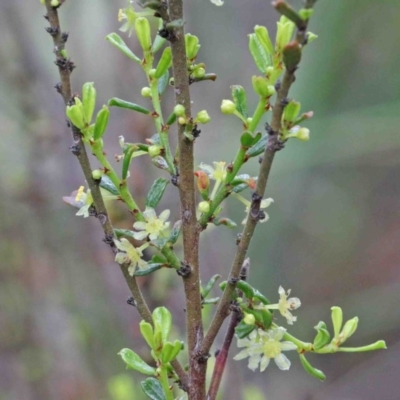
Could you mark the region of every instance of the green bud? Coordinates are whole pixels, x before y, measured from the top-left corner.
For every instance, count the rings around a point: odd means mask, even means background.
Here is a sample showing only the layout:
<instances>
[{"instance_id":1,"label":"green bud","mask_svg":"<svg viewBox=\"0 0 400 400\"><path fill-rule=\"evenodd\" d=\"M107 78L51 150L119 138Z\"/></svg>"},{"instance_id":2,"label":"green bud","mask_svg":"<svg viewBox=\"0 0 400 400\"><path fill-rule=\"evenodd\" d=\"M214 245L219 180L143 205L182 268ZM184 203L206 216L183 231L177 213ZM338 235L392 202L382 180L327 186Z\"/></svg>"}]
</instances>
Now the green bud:
<instances>
[{"instance_id":1,"label":"green bud","mask_svg":"<svg viewBox=\"0 0 400 400\"><path fill-rule=\"evenodd\" d=\"M58 0L51 0L51 3L50 3L52 7L58 7L60 5L60 1Z\"/></svg>"},{"instance_id":2,"label":"green bud","mask_svg":"<svg viewBox=\"0 0 400 400\"><path fill-rule=\"evenodd\" d=\"M312 42L318 38L318 35L315 34L311 32L308 32L307 35L307 42L308 44Z\"/></svg>"},{"instance_id":3,"label":"green bud","mask_svg":"<svg viewBox=\"0 0 400 400\"><path fill-rule=\"evenodd\" d=\"M151 158L152 163L158 168L160 169L167 170L169 169L168 165L166 161L163 157L159 156L155 156L157 157Z\"/></svg>"},{"instance_id":4,"label":"green bud","mask_svg":"<svg viewBox=\"0 0 400 400\"><path fill-rule=\"evenodd\" d=\"M210 205L208 201L203 201L198 204L198 211L202 213L208 213L210 209Z\"/></svg>"},{"instance_id":5,"label":"green bud","mask_svg":"<svg viewBox=\"0 0 400 400\"><path fill-rule=\"evenodd\" d=\"M156 69L153 68L149 70L148 74L150 78L154 78L155 77Z\"/></svg>"},{"instance_id":6,"label":"green bud","mask_svg":"<svg viewBox=\"0 0 400 400\"><path fill-rule=\"evenodd\" d=\"M286 106L284 110L283 117L283 121L293 122L295 121L300 111L301 105L301 103L293 100L291 100Z\"/></svg>"},{"instance_id":7,"label":"green bud","mask_svg":"<svg viewBox=\"0 0 400 400\"><path fill-rule=\"evenodd\" d=\"M178 123L181 125L186 125L187 121L185 117L179 117L178 119Z\"/></svg>"},{"instance_id":8,"label":"green bud","mask_svg":"<svg viewBox=\"0 0 400 400\"><path fill-rule=\"evenodd\" d=\"M235 103L230 100L222 100L221 107L221 111L222 113L227 115L234 114L236 111L236 107Z\"/></svg>"},{"instance_id":9,"label":"green bud","mask_svg":"<svg viewBox=\"0 0 400 400\"><path fill-rule=\"evenodd\" d=\"M313 14L314 10L311 8L307 8L309 9L302 8L304 9L300 9L298 13L302 20L307 21Z\"/></svg>"},{"instance_id":10,"label":"green bud","mask_svg":"<svg viewBox=\"0 0 400 400\"><path fill-rule=\"evenodd\" d=\"M283 48L283 61L286 68L289 72L294 72L300 62L302 53L302 47L297 41L293 41L289 43Z\"/></svg>"},{"instance_id":11,"label":"green bud","mask_svg":"<svg viewBox=\"0 0 400 400\"><path fill-rule=\"evenodd\" d=\"M205 76L205 72L206 72L204 68L201 67L196 69L192 72L192 76L195 78L203 78Z\"/></svg>"},{"instance_id":12,"label":"green bud","mask_svg":"<svg viewBox=\"0 0 400 400\"><path fill-rule=\"evenodd\" d=\"M341 308L336 306L332 306L334 307L331 307L331 317L333 325L334 335L335 338L338 338L340 332L342 327L343 321L343 313Z\"/></svg>"},{"instance_id":13,"label":"green bud","mask_svg":"<svg viewBox=\"0 0 400 400\"><path fill-rule=\"evenodd\" d=\"M150 88L151 87L143 87L141 90L141 95L146 98L151 98L152 94L152 92Z\"/></svg>"},{"instance_id":14,"label":"green bud","mask_svg":"<svg viewBox=\"0 0 400 400\"><path fill-rule=\"evenodd\" d=\"M339 343L337 344L342 344L349 338L354 334L358 326L358 321L359 321L358 317L354 317L346 322L339 336Z\"/></svg>"},{"instance_id":15,"label":"green bud","mask_svg":"<svg viewBox=\"0 0 400 400\"><path fill-rule=\"evenodd\" d=\"M174 360L182 349L182 343L178 340L177 340L173 342L175 343L168 342L164 344L161 355L161 361L165 364Z\"/></svg>"},{"instance_id":16,"label":"green bud","mask_svg":"<svg viewBox=\"0 0 400 400\"><path fill-rule=\"evenodd\" d=\"M253 88L256 93L260 96L264 98L270 97L276 93L276 91L273 85L269 85L267 79L263 77L259 76L253 76L252 79Z\"/></svg>"},{"instance_id":17,"label":"green bud","mask_svg":"<svg viewBox=\"0 0 400 400\"><path fill-rule=\"evenodd\" d=\"M97 181L101 180L102 176L102 174L101 170L97 169L96 169L92 171L92 178L96 181Z\"/></svg>"},{"instance_id":18,"label":"green bud","mask_svg":"<svg viewBox=\"0 0 400 400\"><path fill-rule=\"evenodd\" d=\"M89 125L91 122L93 114L95 108L96 98L96 90L94 86L93 82L88 82L83 85L82 90L82 95L83 113L85 122Z\"/></svg>"},{"instance_id":19,"label":"green bud","mask_svg":"<svg viewBox=\"0 0 400 400\"><path fill-rule=\"evenodd\" d=\"M164 50L162 55L157 66L154 76L157 79L161 78L167 71L171 66L172 64L172 58L171 47L166 47Z\"/></svg>"},{"instance_id":20,"label":"green bud","mask_svg":"<svg viewBox=\"0 0 400 400\"><path fill-rule=\"evenodd\" d=\"M243 319L243 322L248 325L254 325L256 320L255 316L251 314L247 313L245 313L245 315Z\"/></svg>"},{"instance_id":21,"label":"green bud","mask_svg":"<svg viewBox=\"0 0 400 400\"><path fill-rule=\"evenodd\" d=\"M148 147L148 153L151 158L158 156L161 154L161 147L157 145L153 145Z\"/></svg>"},{"instance_id":22,"label":"green bud","mask_svg":"<svg viewBox=\"0 0 400 400\"><path fill-rule=\"evenodd\" d=\"M154 337L154 333L153 328L151 324L142 320L139 325L141 334L146 341L150 348L154 350L155 346Z\"/></svg>"},{"instance_id":23,"label":"green bud","mask_svg":"<svg viewBox=\"0 0 400 400\"><path fill-rule=\"evenodd\" d=\"M303 127L302 129L301 127L297 133L297 139L304 141L308 141L310 136L310 130L306 128Z\"/></svg>"},{"instance_id":24,"label":"green bud","mask_svg":"<svg viewBox=\"0 0 400 400\"><path fill-rule=\"evenodd\" d=\"M202 124L206 124L206 123L210 122L211 119L209 115L206 110L201 110L197 115L194 121Z\"/></svg>"},{"instance_id":25,"label":"green bud","mask_svg":"<svg viewBox=\"0 0 400 400\"><path fill-rule=\"evenodd\" d=\"M200 47L198 37L195 36L188 33L185 35L186 53L187 59L193 61L196 57Z\"/></svg>"},{"instance_id":26,"label":"green bud","mask_svg":"<svg viewBox=\"0 0 400 400\"><path fill-rule=\"evenodd\" d=\"M174 107L174 114L175 112L176 116L181 117L185 116L185 107L183 105L179 104Z\"/></svg>"},{"instance_id":27,"label":"green bud","mask_svg":"<svg viewBox=\"0 0 400 400\"><path fill-rule=\"evenodd\" d=\"M81 130L85 128L85 123L84 119L83 112L80 101L78 98L74 98L76 103L78 99L80 104L76 104L71 106L67 106L66 110L66 114L68 118L74 126Z\"/></svg>"},{"instance_id":28,"label":"green bud","mask_svg":"<svg viewBox=\"0 0 400 400\"><path fill-rule=\"evenodd\" d=\"M263 26L256 25L254 29L256 35L259 41L267 52L272 55L274 54L274 48L269 36L269 34L267 28Z\"/></svg>"},{"instance_id":29,"label":"green bud","mask_svg":"<svg viewBox=\"0 0 400 400\"><path fill-rule=\"evenodd\" d=\"M142 17L138 17L135 21L135 29L139 42L141 46L144 51L149 51L151 48L151 33L149 21L146 18Z\"/></svg>"},{"instance_id":30,"label":"green bud","mask_svg":"<svg viewBox=\"0 0 400 400\"><path fill-rule=\"evenodd\" d=\"M166 342L170 333L172 325L172 316L169 310L165 307L159 307L155 308L152 314L153 319L156 333L159 331L161 332L163 342Z\"/></svg>"}]
</instances>

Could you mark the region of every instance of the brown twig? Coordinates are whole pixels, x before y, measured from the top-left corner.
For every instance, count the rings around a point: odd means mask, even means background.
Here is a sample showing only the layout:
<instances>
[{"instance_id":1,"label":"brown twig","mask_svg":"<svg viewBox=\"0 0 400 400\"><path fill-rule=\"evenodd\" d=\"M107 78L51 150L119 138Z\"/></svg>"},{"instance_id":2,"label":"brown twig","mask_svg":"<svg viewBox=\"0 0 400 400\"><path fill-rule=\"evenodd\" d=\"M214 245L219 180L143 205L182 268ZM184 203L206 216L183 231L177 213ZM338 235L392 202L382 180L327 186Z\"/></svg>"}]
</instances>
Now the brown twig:
<instances>
[{"instance_id":1,"label":"brown twig","mask_svg":"<svg viewBox=\"0 0 400 400\"><path fill-rule=\"evenodd\" d=\"M184 261L190 273L183 278L186 301L186 319L189 360L189 400L205 400L205 388L206 356L198 351L203 338L203 327L201 311L201 302L198 255L199 233L196 215L195 190L193 170L194 170L193 142L187 139L184 133L185 129L184 125L178 125L178 133L179 159L178 163L179 179L179 189L181 206L183 239ZM174 29L174 36L171 40L171 45L173 64L175 95L175 102L184 106L186 118L190 118L191 114L190 96L184 33L183 26ZM172 21L183 19L183 0L169 0L169 18Z\"/></svg>"},{"instance_id":2,"label":"brown twig","mask_svg":"<svg viewBox=\"0 0 400 400\"><path fill-rule=\"evenodd\" d=\"M259 211L260 201L264 195L270 172L276 151L280 149L281 145L279 141L279 132L281 128L281 122L285 104L290 88L295 79L295 74L296 68L291 70L286 70L281 84L277 92L276 102L273 108L269 139L262 160L256 187L253 197L250 214L246 221L230 272L227 285L203 342L201 348L201 352L208 353L220 329L223 322L228 314L228 310L239 276L242 265L244 261L259 218ZM296 41L301 44L306 42L306 24L304 28L297 31L296 37Z\"/></svg>"},{"instance_id":3,"label":"brown twig","mask_svg":"<svg viewBox=\"0 0 400 400\"><path fill-rule=\"evenodd\" d=\"M115 254L117 251L114 241L115 237L113 227L110 220L98 185L94 180L92 176L92 170L85 146L82 140L82 136L78 128L71 124L71 131L73 136L74 142L72 149L78 160L92 195L97 217L101 223L102 228L105 235L105 242L109 244ZM52 36L54 45L54 51L56 58L55 63L58 67L61 82L55 86L62 96L65 105L67 105L71 99L72 95L70 76L74 66L71 60L65 58L63 53L68 34L62 33L58 13L58 8L50 6L51 0L45 0L45 4L47 12L46 18L51 26L45 30ZM122 272L134 299L136 307L141 317L146 321L152 324L152 316L138 285L135 278L129 275L128 269L128 265L123 264L119 264ZM178 360L173 360L172 364L181 382L183 389L187 389L188 385L188 380L187 375L180 364Z\"/></svg>"}]
</instances>

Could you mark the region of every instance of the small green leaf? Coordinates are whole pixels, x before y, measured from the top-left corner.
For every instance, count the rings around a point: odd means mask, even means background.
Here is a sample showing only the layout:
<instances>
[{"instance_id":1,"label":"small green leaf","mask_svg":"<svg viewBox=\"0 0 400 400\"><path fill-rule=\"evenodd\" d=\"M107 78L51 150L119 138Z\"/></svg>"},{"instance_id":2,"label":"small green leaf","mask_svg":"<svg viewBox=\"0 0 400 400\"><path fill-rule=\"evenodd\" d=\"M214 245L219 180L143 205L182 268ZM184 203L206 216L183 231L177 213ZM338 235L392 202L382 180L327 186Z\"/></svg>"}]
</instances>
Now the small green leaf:
<instances>
[{"instance_id":1,"label":"small green leaf","mask_svg":"<svg viewBox=\"0 0 400 400\"><path fill-rule=\"evenodd\" d=\"M160 201L169 182L170 181L164 178L159 178L154 181L154 182L147 195L146 202L146 206L150 207L154 209L158 204Z\"/></svg>"},{"instance_id":2,"label":"small green leaf","mask_svg":"<svg viewBox=\"0 0 400 400\"><path fill-rule=\"evenodd\" d=\"M174 225L171 232L168 242L172 244L175 244L179 237L181 230L182 221L180 220L178 220Z\"/></svg>"},{"instance_id":3,"label":"small green leaf","mask_svg":"<svg viewBox=\"0 0 400 400\"><path fill-rule=\"evenodd\" d=\"M257 143L247 150L246 155L249 157L254 157L264 153L266 144L267 144L268 139L268 135L265 135L260 138Z\"/></svg>"},{"instance_id":4,"label":"small green leaf","mask_svg":"<svg viewBox=\"0 0 400 400\"><path fill-rule=\"evenodd\" d=\"M205 287L202 291L202 294L203 298L206 298L214 286L217 280L220 279L221 275L216 274L211 278Z\"/></svg>"},{"instance_id":5,"label":"small green leaf","mask_svg":"<svg viewBox=\"0 0 400 400\"><path fill-rule=\"evenodd\" d=\"M271 326L273 317L272 313L269 311L264 309L260 310L249 309L245 309L246 312L253 315L257 321L258 325L262 325L264 329L268 329Z\"/></svg>"},{"instance_id":6,"label":"small green leaf","mask_svg":"<svg viewBox=\"0 0 400 400\"><path fill-rule=\"evenodd\" d=\"M144 361L141 358L141 357L131 350L126 348L124 349L123 349L118 353L126 364L127 365L127 369L132 369L142 373L143 374L152 376L156 375L156 369L150 366Z\"/></svg>"},{"instance_id":7,"label":"small green leaf","mask_svg":"<svg viewBox=\"0 0 400 400\"><path fill-rule=\"evenodd\" d=\"M74 105L66 107L66 114L68 118L74 126L81 130L85 128L85 124L83 112L82 107L76 104L74 104Z\"/></svg>"},{"instance_id":8,"label":"small green leaf","mask_svg":"<svg viewBox=\"0 0 400 400\"><path fill-rule=\"evenodd\" d=\"M104 175L103 175L100 182L100 187L105 190L109 192L114 195L118 196L120 194L119 191L108 176Z\"/></svg>"},{"instance_id":9,"label":"small green leaf","mask_svg":"<svg viewBox=\"0 0 400 400\"><path fill-rule=\"evenodd\" d=\"M259 40L255 34L249 34L249 49L252 56L257 67L261 73L265 74L267 67L271 66L272 64L270 55L266 51L264 47Z\"/></svg>"},{"instance_id":10,"label":"small green leaf","mask_svg":"<svg viewBox=\"0 0 400 400\"><path fill-rule=\"evenodd\" d=\"M129 237L134 239L134 231L129 230L125 229L114 229L114 232L117 237L117 238L124 237Z\"/></svg>"},{"instance_id":11,"label":"small green leaf","mask_svg":"<svg viewBox=\"0 0 400 400\"><path fill-rule=\"evenodd\" d=\"M248 118L247 103L246 93L243 87L239 85L233 85L232 87L231 85L232 93L232 97L234 102L236 106L236 110L241 114L247 119Z\"/></svg>"},{"instance_id":12,"label":"small green leaf","mask_svg":"<svg viewBox=\"0 0 400 400\"><path fill-rule=\"evenodd\" d=\"M124 41L119 35L115 33L112 33L108 35L107 34L106 38L109 42L120 50L125 55L139 64L141 64L141 60L131 51Z\"/></svg>"},{"instance_id":13,"label":"small green leaf","mask_svg":"<svg viewBox=\"0 0 400 400\"><path fill-rule=\"evenodd\" d=\"M270 304L270 301L258 290L254 288L253 289L253 297L261 302L266 305Z\"/></svg>"},{"instance_id":14,"label":"small green leaf","mask_svg":"<svg viewBox=\"0 0 400 400\"><path fill-rule=\"evenodd\" d=\"M153 378L147 378L146 380L141 382L142 389L145 394L152 400L166 400L166 396L161 384L157 379Z\"/></svg>"},{"instance_id":15,"label":"small green leaf","mask_svg":"<svg viewBox=\"0 0 400 400\"><path fill-rule=\"evenodd\" d=\"M242 339L246 337L255 329L255 325L247 325L242 321L236 326L235 331L236 334L239 339Z\"/></svg>"},{"instance_id":16,"label":"small green leaf","mask_svg":"<svg viewBox=\"0 0 400 400\"><path fill-rule=\"evenodd\" d=\"M122 178L124 181L127 177L130 165L132 158L133 153L137 150L136 146L132 145L127 145L124 149L123 151L124 155L122 169Z\"/></svg>"},{"instance_id":17,"label":"small green leaf","mask_svg":"<svg viewBox=\"0 0 400 400\"><path fill-rule=\"evenodd\" d=\"M94 86L93 82L88 82L83 85L82 90L82 99L84 119L88 126L91 122L96 102L96 96L97 96L95 87Z\"/></svg>"},{"instance_id":18,"label":"small green leaf","mask_svg":"<svg viewBox=\"0 0 400 400\"><path fill-rule=\"evenodd\" d=\"M295 71L297 67L300 62L302 54L302 48L300 44L295 40L286 45L283 49L283 61L287 70L291 72Z\"/></svg>"},{"instance_id":19,"label":"small green leaf","mask_svg":"<svg viewBox=\"0 0 400 400\"><path fill-rule=\"evenodd\" d=\"M96 140L101 139L105 132L108 124L109 116L109 111L108 107L104 105L102 109L98 112L95 123L93 139Z\"/></svg>"},{"instance_id":20,"label":"small green leaf","mask_svg":"<svg viewBox=\"0 0 400 400\"><path fill-rule=\"evenodd\" d=\"M177 340L173 342L175 343L167 342L165 343L162 349L161 356L161 360L164 364L170 362L175 359L181 350L182 348L182 343L178 340Z\"/></svg>"},{"instance_id":21,"label":"small green leaf","mask_svg":"<svg viewBox=\"0 0 400 400\"><path fill-rule=\"evenodd\" d=\"M166 264L168 263L166 258L158 254L154 254L149 262L150 264L155 263Z\"/></svg>"},{"instance_id":22,"label":"small green leaf","mask_svg":"<svg viewBox=\"0 0 400 400\"><path fill-rule=\"evenodd\" d=\"M159 51L166 41L166 39L161 37L158 33L155 38L153 43L151 51L153 55ZM161 18L159 19L158 30L161 30L163 27L163 21Z\"/></svg>"},{"instance_id":23,"label":"small green leaf","mask_svg":"<svg viewBox=\"0 0 400 400\"><path fill-rule=\"evenodd\" d=\"M161 96L163 94L165 90L168 85L169 81L169 72L168 70L159 78L158 83L158 92ZM167 124L170 125L172 124L167 122Z\"/></svg>"},{"instance_id":24,"label":"small green leaf","mask_svg":"<svg viewBox=\"0 0 400 400\"><path fill-rule=\"evenodd\" d=\"M236 287L237 289L242 291L245 296L249 299L252 299L254 296L254 291L253 287L247 282L241 280L237 282Z\"/></svg>"},{"instance_id":25,"label":"small green leaf","mask_svg":"<svg viewBox=\"0 0 400 400\"><path fill-rule=\"evenodd\" d=\"M161 250L167 243L169 239L167 238L159 238L151 241L152 245L156 247Z\"/></svg>"},{"instance_id":26,"label":"small green leaf","mask_svg":"<svg viewBox=\"0 0 400 400\"><path fill-rule=\"evenodd\" d=\"M254 139L254 138L250 132L244 132L241 137L240 140L242 147L246 149L250 148L252 146Z\"/></svg>"},{"instance_id":27,"label":"small green leaf","mask_svg":"<svg viewBox=\"0 0 400 400\"><path fill-rule=\"evenodd\" d=\"M306 372L322 381L324 381L326 378L325 374L321 371L313 367L308 361L303 354L299 354L302 365Z\"/></svg>"},{"instance_id":28,"label":"small green leaf","mask_svg":"<svg viewBox=\"0 0 400 400\"><path fill-rule=\"evenodd\" d=\"M331 337L326 325L323 321L321 321L313 328L317 330L317 334L313 342L313 347L316 351L322 348L330 342L331 338Z\"/></svg>"},{"instance_id":29,"label":"small green leaf","mask_svg":"<svg viewBox=\"0 0 400 400\"><path fill-rule=\"evenodd\" d=\"M168 309L165 307L157 307L153 312L152 314L155 328L155 332L160 331L161 333L163 343L167 342L169 334L171 329L172 323L172 316Z\"/></svg>"},{"instance_id":30,"label":"small green leaf","mask_svg":"<svg viewBox=\"0 0 400 400\"><path fill-rule=\"evenodd\" d=\"M171 47L167 46L164 50L155 71L154 77L157 79L161 78L164 74L168 71L172 64L172 56Z\"/></svg>"},{"instance_id":31,"label":"small green leaf","mask_svg":"<svg viewBox=\"0 0 400 400\"><path fill-rule=\"evenodd\" d=\"M256 25L254 29L256 35L259 41L263 46L267 53L268 53L273 56L274 52L274 47L270 39L268 31L266 27L262 26Z\"/></svg>"},{"instance_id":32,"label":"small green leaf","mask_svg":"<svg viewBox=\"0 0 400 400\"><path fill-rule=\"evenodd\" d=\"M212 223L216 226L218 226L222 225L232 229L233 228L237 227L237 224L232 220L228 218L224 217L220 218L217 217L213 219Z\"/></svg>"},{"instance_id":33,"label":"small green leaf","mask_svg":"<svg viewBox=\"0 0 400 400\"><path fill-rule=\"evenodd\" d=\"M110 98L108 105L123 108L128 109L142 113L147 115L151 113L151 111L139 105L117 98L112 98L111 100Z\"/></svg>"},{"instance_id":34,"label":"small green leaf","mask_svg":"<svg viewBox=\"0 0 400 400\"><path fill-rule=\"evenodd\" d=\"M143 337L146 341L150 348L154 350L154 333L153 328L151 324L142 320L139 325L141 333Z\"/></svg>"},{"instance_id":35,"label":"small green leaf","mask_svg":"<svg viewBox=\"0 0 400 400\"><path fill-rule=\"evenodd\" d=\"M177 116L173 111L169 116L167 120L167 125L170 126L175 123L175 122L177 118Z\"/></svg>"},{"instance_id":36,"label":"small green leaf","mask_svg":"<svg viewBox=\"0 0 400 400\"><path fill-rule=\"evenodd\" d=\"M134 276L145 276L150 274L162 268L164 264L160 264L156 263L157 264L147 264L147 267L145 268L137 268L134 273Z\"/></svg>"}]
</instances>

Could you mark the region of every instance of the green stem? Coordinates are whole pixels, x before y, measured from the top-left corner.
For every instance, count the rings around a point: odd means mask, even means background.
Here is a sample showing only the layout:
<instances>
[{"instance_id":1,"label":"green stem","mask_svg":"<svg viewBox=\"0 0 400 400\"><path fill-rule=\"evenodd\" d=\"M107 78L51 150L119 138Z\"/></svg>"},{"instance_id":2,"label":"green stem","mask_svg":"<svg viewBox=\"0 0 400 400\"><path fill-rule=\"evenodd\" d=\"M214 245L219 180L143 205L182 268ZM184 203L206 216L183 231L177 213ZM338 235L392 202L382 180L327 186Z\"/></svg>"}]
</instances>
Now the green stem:
<instances>
[{"instance_id":1,"label":"green stem","mask_svg":"<svg viewBox=\"0 0 400 400\"><path fill-rule=\"evenodd\" d=\"M120 191L120 195L122 199L126 204L130 210L135 216L138 221L144 221L144 217L140 210L138 206L132 197L127 186L126 182L122 182L109 162L104 154L102 149L94 143L91 147L93 153L96 157L101 165L105 168L106 174L111 180L116 187Z\"/></svg>"},{"instance_id":2,"label":"green stem","mask_svg":"<svg viewBox=\"0 0 400 400\"><path fill-rule=\"evenodd\" d=\"M174 400L173 392L171 391L168 379L168 373L166 368L162 366L159 378L159 380L164 390L166 400Z\"/></svg>"},{"instance_id":3,"label":"green stem","mask_svg":"<svg viewBox=\"0 0 400 400\"><path fill-rule=\"evenodd\" d=\"M178 269L182 266L180 261L171 247L168 246L168 244L161 249L162 254L166 257L168 261L173 268Z\"/></svg>"},{"instance_id":4,"label":"green stem","mask_svg":"<svg viewBox=\"0 0 400 400\"><path fill-rule=\"evenodd\" d=\"M326 349L325 347L315 353L322 354L336 352L361 352L372 351L382 349L387 349L385 341L381 340L378 341L369 345L358 347L337 347L335 351L331 351L333 350L328 347Z\"/></svg>"},{"instance_id":5,"label":"green stem","mask_svg":"<svg viewBox=\"0 0 400 400\"><path fill-rule=\"evenodd\" d=\"M267 100L264 98L260 97L257 107L253 115L252 120L249 125L248 131L249 130L252 134L254 131L257 127L261 119L266 112L266 108Z\"/></svg>"},{"instance_id":6,"label":"green stem","mask_svg":"<svg viewBox=\"0 0 400 400\"><path fill-rule=\"evenodd\" d=\"M153 78L148 77L152 95L152 102L154 110L158 115L155 119L155 125L165 152L165 158L169 168L170 174L175 174L176 172L174 163L174 159L172 155L169 142L168 131L163 131L163 119L162 112L158 90L158 80Z\"/></svg>"},{"instance_id":7,"label":"green stem","mask_svg":"<svg viewBox=\"0 0 400 400\"><path fill-rule=\"evenodd\" d=\"M312 344L310 343L304 342L300 340L288 333L285 333L283 337L283 339L284 339L293 343L300 349L306 351L312 351ZM277 327L274 323L272 326Z\"/></svg>"}]
</instances>

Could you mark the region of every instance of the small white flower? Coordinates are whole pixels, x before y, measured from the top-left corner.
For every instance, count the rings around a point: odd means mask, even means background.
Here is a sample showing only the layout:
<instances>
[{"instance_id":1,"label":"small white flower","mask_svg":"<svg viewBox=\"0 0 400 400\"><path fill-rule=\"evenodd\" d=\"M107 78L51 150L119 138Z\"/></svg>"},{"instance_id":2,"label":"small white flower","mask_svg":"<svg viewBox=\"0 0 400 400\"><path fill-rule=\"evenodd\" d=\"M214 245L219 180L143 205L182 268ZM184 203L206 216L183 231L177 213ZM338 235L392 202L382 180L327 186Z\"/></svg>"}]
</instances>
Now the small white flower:
<instances>
[{"instance_id":1,"label":"small white flower","mask_svg":"<svg viewBox=\"0 0 400 400\"><path fill-rule=\"evenodd\" d=\"M165 221L170 217L170 210L164 210L158 218L153 208L147 207L143 214L145 221L138 221L134 223L133 227L139 231L134 233L133 235L136 240L142 240L149 236L150 240L154 240L158 238L168 228L170 223Z\"/></svg>"},{"instance_id":2,"label":"small white flower","mask_svg":"<svg viewBox=\"0 0 400 400\"><path fill-rule=\"evenodd\" d=\"M211 2L217 6L221 6L225 3L221 0L211 0Z\"/></svg>"},{"instance_id":3,"label":"small white flower","mask_svg":"<svg viewBox=\"0 0 400 400\"><path fill-rule=\"evenodd\" d=\"M225 179L226 175L226 162L225 162L219 161L221 162L213 162L214 167L211 166L207 164L202 163L198 166L202 171L206 172L209 177L209 178L213 179L217 181L222 181Z\"/></svg>"},{"instance_id":4,"label":"small white flower","mask_svg":"<svg viewBox=\"0 0 400 400\"><path fill-rule=\"evenodd\" d=\"M291 312L301 306L301 302L299 298L287 298L290 294L291 290L289 289L286 293L282 286L280 286L278 290L280 297L278 304L275 304L263 306L263 308L270 309L278 309L282 316L286 318L288 324L291 325L297 320L297 317L293 316Z\"/></svg>"},{"instance_id":5,"label":"small white flower","mask_svg":"<svg viewBox=\"0 0 400 400\"><path fill-rule=\"evenodd\" d=\"M242 225L245 225L247 221L250 212L251 202L251 201L246 199L242 196L241 195L236 193L232 193L233 196L243 203L246 207L245 209L246 217L242 222ZM267 208L275 201L271 198L269 198L261 200L260 206L260 210L262 210ZM269 220L269 216L265 211L264 214L264 218L259 221L259 222L263 223L268 221Z\"/></svg>"},{"instance_id":6,"label":"small white flower","mask_svg":"<svg viewBox=\"0 0 400 400\"><path fill-rule=\"evenodd\" d=\"M145 248L149 246L148 242L136 249L125 237L120 240L114 240L117 248L122 251L116 254L115 261L119 263L119 264L130 263L128 270L130 275L133 276L136 268L144 269L148 264L146 261L142 260L143 253L142 253Z\"/></svg>"},{"instance_id":7,"label":"small white flower","mask_svg":"<svg viewBox=\"0 0 400 400\"><path fill-rule=\"evenodd\" d=\"M291 342L287 341L281 341L287 329L280 327L267 330L266 332L260 329L254 330L246 339L238 339L237 343L238 347L247 347L238 353L234 358L236 360L240 360L249 357L248 366L251 370L255 371L259 366L262 373L265 370L269 364L271 359L273 359L280 370L288 370L290 367L290 361L281 351L297 350L297 346Z\"/></svg>"}]
</instances>

